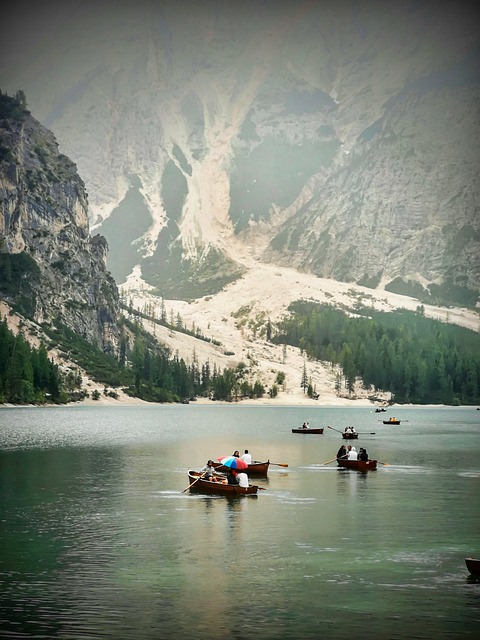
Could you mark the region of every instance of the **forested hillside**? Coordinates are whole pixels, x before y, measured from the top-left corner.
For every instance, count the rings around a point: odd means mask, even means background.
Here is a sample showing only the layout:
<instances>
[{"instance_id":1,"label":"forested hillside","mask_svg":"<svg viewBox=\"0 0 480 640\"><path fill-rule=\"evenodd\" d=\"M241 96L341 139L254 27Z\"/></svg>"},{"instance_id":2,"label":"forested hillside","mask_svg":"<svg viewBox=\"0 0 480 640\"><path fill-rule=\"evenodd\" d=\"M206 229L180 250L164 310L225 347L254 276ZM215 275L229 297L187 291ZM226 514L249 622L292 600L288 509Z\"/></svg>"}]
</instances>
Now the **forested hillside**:
<instances>
[{"instance_id":1,"label":"forested hillside","mask_svg":"<svg viewBox=\"0 0 480 640\"><path fill-rule=\"evenodd\" d=\"M61 392L59 367L49 358L45 345L41 345L38 349L31 347L22 334L14 335L8 328L5 318L0 324L0 404L6 402L21 404L28 403L62 402L66 400L67 396Z\"/></svg>"},{"instance_id":2,"label":"forested hillside","mask_svg":"<svg viewBox=\"0 0 480 640\"><path fill-rule=\"evenodd\" d=\"M338 378L337 385L343 384L352 390L356 378L361 376L364 386L391 391L397 403L413 403L476 404L480 402L480 336L473 331L425 318L421 306L416 313L408 312L386 313L363 307L356 309L353 315L327 305L321 305L305 302L297 302L290 306L291 315L278 324L276 333L272 338L273 342L290 344L302 348L308 357L339 364L343 372L343 379Z\"/></svg>"},{"instance_id":3,"label":"forested hillside","mask_svg":"<svg viewBox=\"0 0 480 640\"><path fill-rule=\"evenodd\" d=\"M116 396L115 388L120 388L129 395L151 402L184 402L197 397L209 397L220 400L231 400L240 396L253 398L262 396L265 388L259 383L251 385L244 377L246 367L219 370L208 363L199 363L196 359L190 364L158 343L153 336L143 330L138 323L125 318L119 322L120 348L118 358L106 354L64 325L59 324L49 327L44 327L50 343L79 368L61 367L49 357L47 347L43 342L38 348L32 347L21 332L16 335L9 329L5 318L0 324L0 403L27 404L66 403L83 399L90 394L82 386L81 369L98 383L105 384L105 394ZM93 399L98 399L98 393L92 392Z\"/></svg>"}]
</instances>

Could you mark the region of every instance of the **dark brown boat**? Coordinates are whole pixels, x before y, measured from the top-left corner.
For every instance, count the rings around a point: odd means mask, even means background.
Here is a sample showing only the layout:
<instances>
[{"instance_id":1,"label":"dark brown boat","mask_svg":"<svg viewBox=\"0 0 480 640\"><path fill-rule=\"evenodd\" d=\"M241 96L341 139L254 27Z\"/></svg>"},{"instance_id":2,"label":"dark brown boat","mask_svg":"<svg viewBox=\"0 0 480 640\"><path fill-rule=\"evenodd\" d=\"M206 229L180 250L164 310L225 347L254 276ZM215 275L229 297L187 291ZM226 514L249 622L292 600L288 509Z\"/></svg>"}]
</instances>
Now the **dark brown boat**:
<instances>
[{"instance_id":1,"label":"dark brown boat","mask_svg":"<svg viewBox=\"0 0 480 640\"><path fill-rule=\"evenodd\" d=\"M309 427L305 428L292 428L292 433L313 434L323 434L324 430L323 428L312 428Z\"/></svg>"},{"instance_id":2,"label":"dark brown boat","mask_svg":"<svg viewBox=\"0 0 480 640\"><path fill-rule=\"evenodd\" d=\"M263 462L257 461L252 461L248 466L248 468L244 471L250 476L267 476L270 463L270 461ZM226 473L229 469L221 464L220 462L214 462L213 465L216 471Z\"/></svg>"},{"instance_id":3,"label":"dark brown boat","mask_svg":"<svg viewBox=\"0 0 480 640\"><path fill-rule=\"evenodd\" d=\"M354 432L342 432L342 438L345 439L358 439L358 433Z\"/></svg>"},{"instance_id":4,"label":"dark brown boat","mask_svg":"<svg viewBox=\"0 0 480 640\"><path fill-rule=\"evenodd\" d=\"M468 558L466 558L465 561L467 568L471 575L476 577L480 577L480 559Z\"/></svg>"},{"instance_id":5,"label":"dark brown boat","mask_svg":"<svg viewBox=\"0 0 480 640\"><path fill-rule=\"evenodd\" d=\"M208 480L202 477L202 473L197 471L187 470L190 485L189 487L190 491L197 491L205 493L230 496L237 496L257 494L258 490L258 486L254 485L250 485L247 487L241 487L238 485L230 485Z\"/></svg>"},{"instance_id":6,"label":"dark brown boat","mask_svg":"<svg viewBox=\"0 0 480 640\"><path fill-rule=\"evenodd\" d=\"M390 418L389 420L383 421L383 424L400 425L401 421L394 418Z\"/></svg>"},{"instance_id":7,"label":"dark brown boat","mask_svg":"<svg viewBox=\"0 0 480 640\"><path fill-rule=\"evenodd\" d=\"M377 466L377 460L370 460L366 461L360 460L352 460L337 458L337 462L338 466L349 469L360 471L365 471L376 470Z\"/></svg>"}]
</instances>

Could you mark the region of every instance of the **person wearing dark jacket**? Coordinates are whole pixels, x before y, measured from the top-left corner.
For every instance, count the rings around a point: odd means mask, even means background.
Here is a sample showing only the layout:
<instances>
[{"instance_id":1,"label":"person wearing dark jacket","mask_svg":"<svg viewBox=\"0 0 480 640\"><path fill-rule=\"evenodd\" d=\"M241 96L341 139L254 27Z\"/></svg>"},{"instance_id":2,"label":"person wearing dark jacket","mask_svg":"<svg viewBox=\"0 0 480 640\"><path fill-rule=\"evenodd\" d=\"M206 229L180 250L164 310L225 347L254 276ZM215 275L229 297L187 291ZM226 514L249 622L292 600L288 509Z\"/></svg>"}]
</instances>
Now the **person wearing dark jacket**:
<instances>
[{"instance_id":1,"label":"person wearing dark jacket","mask_svg":"<svg viewBox=\"0 0 480 640\"><path fill-rule=\"evenodd\" d=\"M338 459L342 458L345 459L347 458L347 453L348 453L346 448L345 445L342 444L342 445L338 451L336 457Z\"/></svg>"},{"instance_id":2,"label":"person wearing dark jacket","mask_svg":"<svg viewBox=\"0 0 480 640\"><path fill-rule=\"evenodd\" d=\"M368 461L369 459L368 453L365 448L360 448L358 456L358 459L364 461Z\"/></svg>"},{"instance_id":3,"label":"person wearing dark jacket","mask_svg":"<svg viewBox=\"0 0 480 640\"><path fill-rule=\"evenodd\" d=\"M228 484L237 485L238 483L237 474L234 470L230 469L227 474L227 482Z\"/></svg>"}]
</instances>

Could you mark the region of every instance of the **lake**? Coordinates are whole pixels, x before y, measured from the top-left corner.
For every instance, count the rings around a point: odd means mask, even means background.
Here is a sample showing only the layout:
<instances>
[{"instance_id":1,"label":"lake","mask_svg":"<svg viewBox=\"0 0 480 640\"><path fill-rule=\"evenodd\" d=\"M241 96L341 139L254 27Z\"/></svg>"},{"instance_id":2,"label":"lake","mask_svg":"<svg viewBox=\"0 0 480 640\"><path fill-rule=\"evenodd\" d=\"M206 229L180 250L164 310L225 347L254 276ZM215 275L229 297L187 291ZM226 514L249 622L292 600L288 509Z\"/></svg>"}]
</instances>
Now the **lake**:
<instances>
[{"instance_id":1,"label":"lake","mask_svg":"<svg viewBox=\"0 0 480 640\"><path fill-rule=\"evenodd\" d=\"M412 638L474 638L480 630L480 583L470 578L464 562L466 556L480 557L480 412L474 408L401 408L379 414L368 408L347 408L198 405L175 406L0 408L0 637L5 638L116 639L210 638L217 639ZM208 459L248 448L256 460L271 460L269 475L254 482L264 488L257 495L230 499L187 492L187 468L201 468ZM362 473L340 469L331 461L343 440L338 431L351 424L362 434L354 444L382 462L374 472ZM311 427L326 427L323 436L290 433L307 420ZM388 415L401 419L400 426L382 425Z\"/></svg>"}]
</instances>

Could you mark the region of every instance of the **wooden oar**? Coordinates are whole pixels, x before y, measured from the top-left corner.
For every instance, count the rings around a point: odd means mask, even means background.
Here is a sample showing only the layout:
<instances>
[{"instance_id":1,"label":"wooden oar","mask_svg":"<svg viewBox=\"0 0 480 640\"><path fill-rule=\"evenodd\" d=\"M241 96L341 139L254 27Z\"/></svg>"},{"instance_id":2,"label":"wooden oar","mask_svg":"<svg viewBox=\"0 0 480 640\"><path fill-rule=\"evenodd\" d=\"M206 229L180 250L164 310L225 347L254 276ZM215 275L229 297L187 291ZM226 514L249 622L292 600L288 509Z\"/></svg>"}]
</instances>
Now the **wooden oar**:
<instances>
[{"instance_id":1,"label":"wooden oar","mask_svg":"<svg viewBox=\"0 0 480 640\"><path fill-rule=\"evenodd\" d=\"M197 482L202 478L204 477L207 472L206 470L203 474L199 476L195 481L185 488L182 492L183 493L186 491Z\"/></svg>"},{"instance_id":2,"label":"wooden oar","mask_svg":"<svg viewBox=\"0 0 480 640\"><path fill-rule=\"evenodd\" d=\"M391 464L382 462L377 460L377 462L385 466L391 466Z\"/></svg>"},{"instance_id":3,"label":"wooden oar","mask_svg":"<svg viewBox=\"0 0 480 640\"><path fill-rule=\"evenodd\" d=\"M328 461L323 463L323 465L327 465L337 460L337 458L333 458L335 459L332 459Z\"/></svg>"},{"instance_id":4,"label":"wooden oar","mask_svg":"<svg viewBox=\"0 0 480 640\"><path fill-rule=\"evenodd\" d=\"M326 427L332 430L337 431L339 433L343 433L343 432L333 428L330 426L328 426Z\"/></svg>"},{"instance_id":5,"label":"wooden oar","mask_svg":"<svg viewBox=\"0 0 480 640\"><path fill-rule=\"evenodd\" d=\"M270 462L270 466L271 465L279 466L284 468L288 468L289 465L285 463L281 464L283 463L276 463Z\"/></svg>"}]
</instances>

